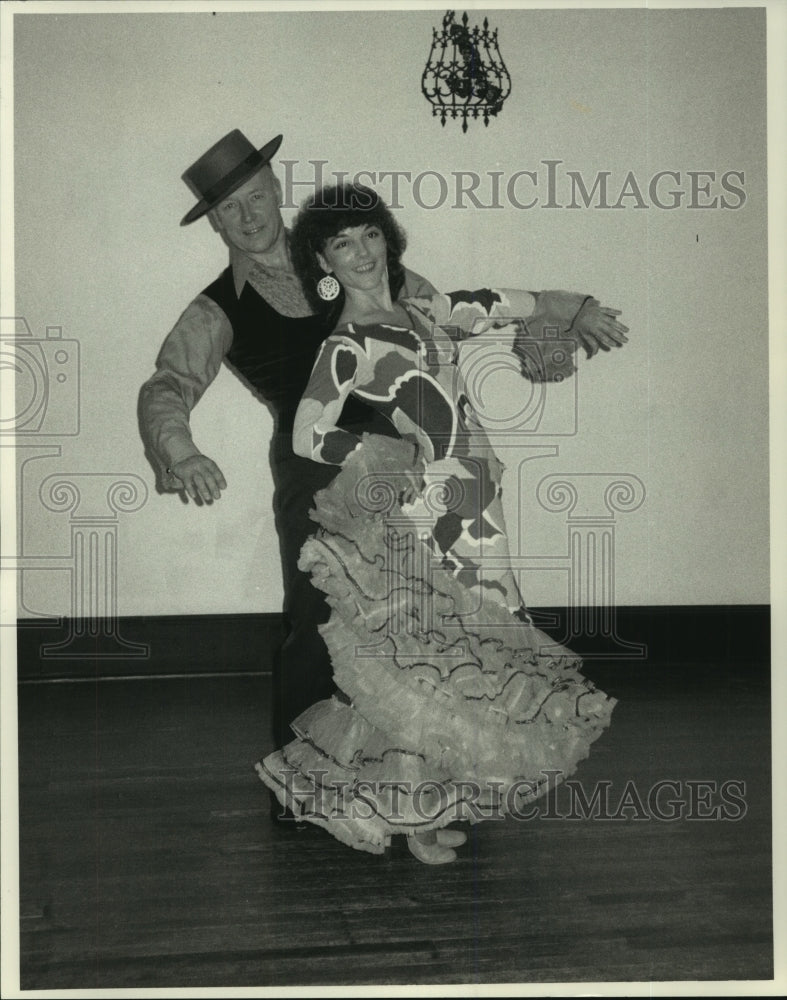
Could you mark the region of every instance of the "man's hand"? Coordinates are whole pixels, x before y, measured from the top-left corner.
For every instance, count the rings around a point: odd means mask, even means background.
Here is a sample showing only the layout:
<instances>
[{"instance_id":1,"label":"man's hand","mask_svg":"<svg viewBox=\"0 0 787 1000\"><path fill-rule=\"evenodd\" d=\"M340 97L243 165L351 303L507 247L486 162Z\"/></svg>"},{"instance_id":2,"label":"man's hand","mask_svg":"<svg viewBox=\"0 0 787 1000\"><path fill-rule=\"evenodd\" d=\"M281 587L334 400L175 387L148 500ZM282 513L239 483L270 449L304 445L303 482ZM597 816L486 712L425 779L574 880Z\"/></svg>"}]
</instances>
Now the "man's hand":
<instances>
[{"instance_id":1,"label":"man's hand","mask_svg":"<svg viewBox=\"0 0 787 1000\"><path fill-rule=\"evenodd\" d=\"M629 332L628 328L615 318L621 314L621 310L604 307L593 301L587 303L582 310L577 322L577 331L580 341L585 348L588 359L596 354L599 349L607 351L614 347L619 347L629 341L625 334Z\"/></svg>"},{"instance_id":2,"label":"man's hand","mask_svg":"<svg viewBox=\"0 0 787 1000\"><path fill-rule=\"evenodd\" d=\"M228 486L223 475L216 463L206 456L197 454L174 464L171 468L171 472L180 480L183 488L191 499L196 502L200 499L207 504L219 499L222 491Z\"/></svg>"}]
</instances>

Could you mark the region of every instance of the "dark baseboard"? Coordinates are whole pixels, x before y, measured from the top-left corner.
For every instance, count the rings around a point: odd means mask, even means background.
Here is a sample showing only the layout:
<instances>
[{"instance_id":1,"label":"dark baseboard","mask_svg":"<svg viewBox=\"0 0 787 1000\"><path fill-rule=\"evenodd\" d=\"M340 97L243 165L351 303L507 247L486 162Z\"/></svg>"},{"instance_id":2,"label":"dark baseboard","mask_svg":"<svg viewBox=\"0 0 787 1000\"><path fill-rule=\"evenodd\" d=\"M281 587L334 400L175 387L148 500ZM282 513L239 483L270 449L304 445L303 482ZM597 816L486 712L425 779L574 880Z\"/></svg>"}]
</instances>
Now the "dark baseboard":
<instances>
[{"instance_id":1,"label":"dark baseboard","mask_svg":"<svg viewBox=\"0 0 787 1000\"><path fill-rule=\"evenodd\" d=\"M149 616L87 621L24 619L17 623L17 664L19 681L110 678L200 674L265 673L271 670L272 656L285 634L282 616L276 613L182 616ZM600 609L530 608L537 626L584 658L586 675L602 677L612 669L679 671L689 664L694 669L706 666L716 670L745 667L748 673L768 671L770 659L770 609L769 605L695 606L658 606Z\"/></svg>"},{"instance_id":2,"label":"dark baseboard","mask_svg":"<svg viewBox=\"0 0 787 1000\"><path fill-rule=\"evenodd\" d=\"M270 671L273 651L279 647L284 635L283 617L278 613L124 617L113 621L102 619L79 622L68 619L19 620L17 630L17 667L19 681L47 679L241 673L264 673Z\"/></svg>"}]
</instances>

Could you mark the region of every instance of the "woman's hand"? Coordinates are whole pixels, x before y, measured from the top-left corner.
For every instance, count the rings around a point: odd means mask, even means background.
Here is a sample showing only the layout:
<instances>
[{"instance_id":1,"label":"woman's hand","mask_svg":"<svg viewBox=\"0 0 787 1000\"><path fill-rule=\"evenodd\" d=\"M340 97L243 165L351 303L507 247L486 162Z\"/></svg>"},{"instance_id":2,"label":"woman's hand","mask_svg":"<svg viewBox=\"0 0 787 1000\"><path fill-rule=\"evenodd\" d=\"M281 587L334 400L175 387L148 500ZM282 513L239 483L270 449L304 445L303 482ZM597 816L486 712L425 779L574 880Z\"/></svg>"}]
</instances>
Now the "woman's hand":
<instances>
[{"instance_id":1,"label":"woman's hand","mask_svg":"<svg viewBox=\"0 0 787 1000\"><path fill-rule=\"evenodd\" d=\"M398 502L401 507L414 503L424 488L424 480L419 446L414 443L414 453L411 465L402 469L404 480L402 487L398 495Z\"/></svg>"},{"instance_id":2,"label":"woman's hand","mask_svg":"<svg viewBox=\"0 0 787 1000\"><path fill-rule=\"evenodd\" d=\"M416 500L420 493L423 483L422 479L410 473L407 473L408 482L404 484L398 495L398 501L400 508L411 504Z\"/></svg>"},{"instance_id":3,"label":"woman's hand","mask_svg":"<svg viewBox=\"0 0 787 1000\"><path fill-rule=\"evenodd\" d=\"M176 463L168 470L178 478L183 488L191 499L195 502L199 500L207 504L219 499L222 491L228 488L225 479L220 469L213 460L202 454L196 454Z\"/></svg>"},{"instance_id":4,"label":"woman's hand","mask_svg":"<svg viewBox=\"0 0 787 1000\"><path fill-rule=\"evenodd\" d=\"M625 334L629 332L628 328L617 320L622 311L601 306L593 300L585 304L578 317L575 328L579 338L587 353L588 358L596 354L599 349L608 351L615 347L619 347L629 341Z\"/></svg>"}]
</instances>

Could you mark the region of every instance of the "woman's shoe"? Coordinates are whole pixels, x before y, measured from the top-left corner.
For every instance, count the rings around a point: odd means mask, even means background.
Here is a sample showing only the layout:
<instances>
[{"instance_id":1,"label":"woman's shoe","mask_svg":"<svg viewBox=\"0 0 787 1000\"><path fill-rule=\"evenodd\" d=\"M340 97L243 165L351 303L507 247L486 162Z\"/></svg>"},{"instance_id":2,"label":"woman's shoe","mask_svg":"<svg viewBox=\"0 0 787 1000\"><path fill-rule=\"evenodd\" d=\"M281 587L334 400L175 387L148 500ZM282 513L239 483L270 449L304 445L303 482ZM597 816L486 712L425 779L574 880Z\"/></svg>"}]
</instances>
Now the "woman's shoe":
<instances>
[{"instance_id":1,"label":"woman's shoe","mask_svg":"<svg viewBox=\"0 0 787 1000\"><path fill-rule=\"evenodd\" d=\"M407 842L410 852L422 863L435 865L453 862L457 856L455 851L439 843L436 838L432 843L425 843L415 835L407 835Z\"/></svg>"},{"instance_id":2,"label":"woman's shoe","mask_svg":"<svg viewBox=\"0 0 787 1000\"><path fill-rule=\"evenodd\" d=\"M443 847L454 848L461 846L467 841L467 836L463 831L448 829L437 829L436 834L437 843Z\"/></svg>"}]
</instances>

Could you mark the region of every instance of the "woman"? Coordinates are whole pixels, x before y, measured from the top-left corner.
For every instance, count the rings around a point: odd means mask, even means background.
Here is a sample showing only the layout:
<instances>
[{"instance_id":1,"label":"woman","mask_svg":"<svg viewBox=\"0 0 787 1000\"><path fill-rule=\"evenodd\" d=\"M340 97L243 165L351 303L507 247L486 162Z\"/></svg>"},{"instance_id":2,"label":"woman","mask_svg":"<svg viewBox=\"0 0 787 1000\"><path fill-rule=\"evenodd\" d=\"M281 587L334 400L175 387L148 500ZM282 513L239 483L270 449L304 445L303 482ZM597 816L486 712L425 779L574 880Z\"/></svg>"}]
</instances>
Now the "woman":
<instances>
[{"instance_id":1,"label":"woman","mask_svg":"<svg viewBox=\"0 0 787 1000\"><path fill-rule=\"evenodd\" d=\"M581 677L578 658L532 626L510 567L500 489L503 469L472 406L456 362L459 340L490 328L510 327L513 351L528 379L558 381L574 370L570 356L580 343L622 344L627 331L616 315L588 297L559 292L484 291L399 300L405 236L376 192L357 184L324 189L303 205L292 232L293 259L308 297L335 322L335 331L323 344L295 419L293 446L298 454L343 468L330 487L317 495L314 516L321 529L303 547L300 566L326 594L333 614L322 632L330 652L340 696L316 704L292 723L297 739L256 765L261 778L298 817L322 826L352 847L381 854L393 834L405 833L411 853L427 864L453 861L466 835L446 826L455 819L473 821L516 811L570 774L608 724L613 702ZM402 440L350 433L336 425L349 396L363 400L391 420ZM560 331L559 348L545 358L532 334L539 326Z\"/></svg>"}]
</instances>

